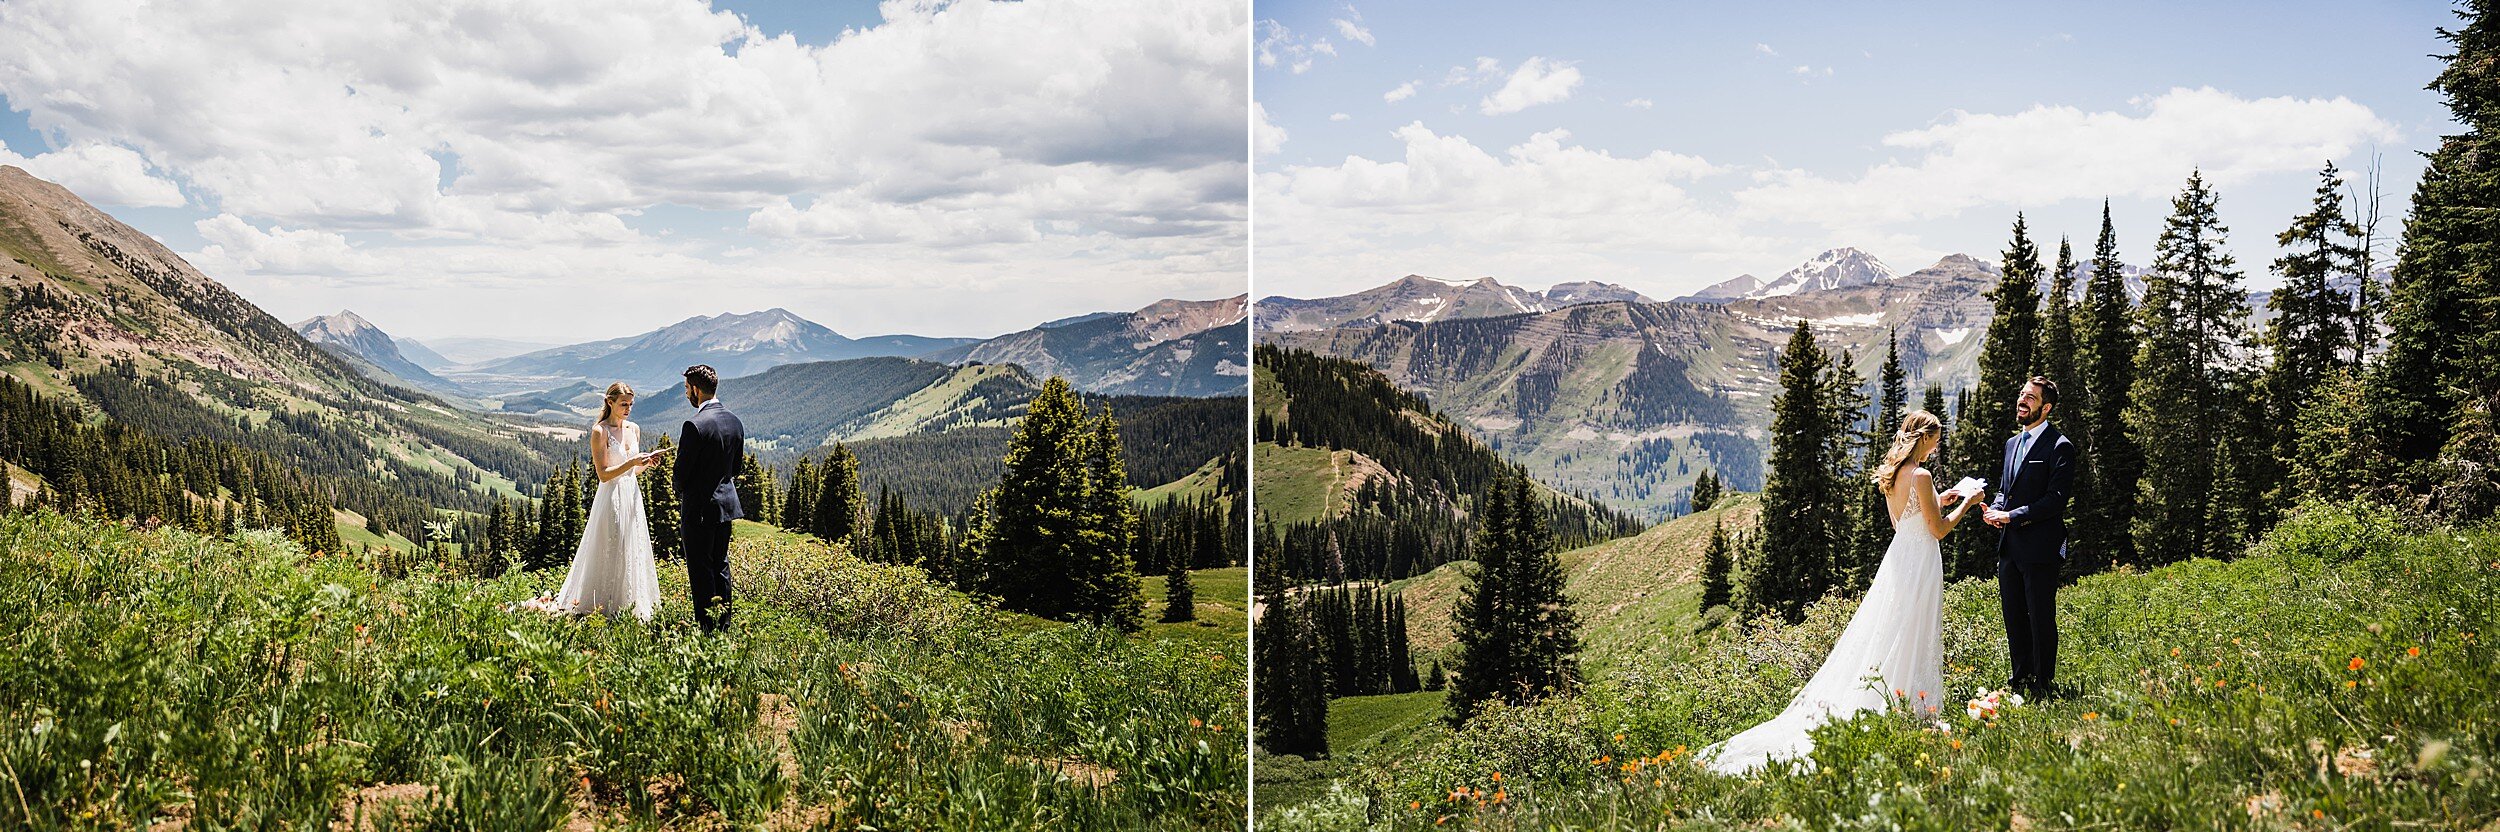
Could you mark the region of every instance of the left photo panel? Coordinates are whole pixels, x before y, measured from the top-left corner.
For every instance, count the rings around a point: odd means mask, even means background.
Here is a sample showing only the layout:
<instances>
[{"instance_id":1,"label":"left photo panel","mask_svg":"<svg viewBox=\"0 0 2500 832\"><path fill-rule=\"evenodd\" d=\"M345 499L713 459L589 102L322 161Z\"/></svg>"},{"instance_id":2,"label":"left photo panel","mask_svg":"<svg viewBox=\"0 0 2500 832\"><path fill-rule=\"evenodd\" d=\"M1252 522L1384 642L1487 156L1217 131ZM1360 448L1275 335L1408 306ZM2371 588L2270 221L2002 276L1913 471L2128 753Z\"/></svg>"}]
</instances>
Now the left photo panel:
<instances>
[{"instance_id":1,"label":"left photo panel","mask_svg":"<svg viewBox=\"0 0 2500 832\"><path fill-rule=\"evenodd\" d=\"M6 1L0 11L0 592L0 829L1242 829L1248 821L1249 0L813 3L706 0L308 4Z\"/></svg>"}]
</instances>

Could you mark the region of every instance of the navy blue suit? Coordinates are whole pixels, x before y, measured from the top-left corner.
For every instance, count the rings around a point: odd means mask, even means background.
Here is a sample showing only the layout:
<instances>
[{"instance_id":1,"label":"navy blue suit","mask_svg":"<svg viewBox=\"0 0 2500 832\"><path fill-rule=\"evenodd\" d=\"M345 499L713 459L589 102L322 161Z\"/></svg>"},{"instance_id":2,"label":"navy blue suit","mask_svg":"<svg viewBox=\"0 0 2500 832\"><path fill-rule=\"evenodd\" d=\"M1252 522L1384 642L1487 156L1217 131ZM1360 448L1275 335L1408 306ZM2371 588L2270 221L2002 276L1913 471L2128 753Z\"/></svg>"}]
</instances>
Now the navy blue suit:
<instances>
[{"instance_id":1,"label":"navy blue suit","mask_svg":"<svg viewBox=\"0 0 2500 832\"><path fill-rule=\"evenodd\" d=\"M2019 457L2015 453L2025 437L2020 433L2006 442L2000 488L1990 506L2012 516L2000 530L1998 578L2011 664L2009 686L2039 693L2051 689L2056 661L2055 593L2066 552L2065 513L2070 497L2077 453L2073 444L2049 424Z\"/></svg>"},{"instance_id":2,"label":"navy blue suit","mask_svg":"<svg viewBox=\"0 0 2500 832\"><path fill-rule=\"evenodd\" d=\"M705 401L683 425L673 472L673 485L678 499L694 618L705 632L728 626L731 616L732 589L727 560L732 521L744 517L735 482L745 462L743 424L716 399ZM711 611L716 602L720 609L716 618Z\"/></svg>"}]
</instances>

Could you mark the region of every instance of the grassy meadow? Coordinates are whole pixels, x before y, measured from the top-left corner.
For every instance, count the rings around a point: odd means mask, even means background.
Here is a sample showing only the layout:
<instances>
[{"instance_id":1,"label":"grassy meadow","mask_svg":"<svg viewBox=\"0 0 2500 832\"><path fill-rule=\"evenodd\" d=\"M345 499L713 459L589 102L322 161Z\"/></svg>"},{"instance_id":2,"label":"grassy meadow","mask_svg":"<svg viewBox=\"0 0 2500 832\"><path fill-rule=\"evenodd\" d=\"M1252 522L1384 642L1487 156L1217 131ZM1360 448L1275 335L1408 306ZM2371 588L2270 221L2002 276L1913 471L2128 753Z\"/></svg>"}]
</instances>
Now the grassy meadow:
<instances>
[{"instance_id":1,"label":"grassy meadow","mask_svg":"<svg viewBox=\"0 0 2500 832\"><path fill-rule=\"evenodd\" d=\"M1137 638L999 613L929 581L916 569L864 563L810 538L742 522L731 555L740 600L734 633L704 638L690 624L681 565L661 563L663 606L656 622L552 616L511 607L562 582L561 569L472 582L425 568L394 582L353 558L312 556L272 533L244 532L222 538L77 520L43 511L0 516L0 780L0 827L20 829L1234 829L1244 813L1240 569L1200 573L1199 612L1213 624L1164 625Z\"/></svg>"},{"instance_id":2,"label":"grassy meadow","mask_svg":"<svg viewBox=\"0 0 2500 832\"><path fill-rule=\"evenodd\" d=\"M1335 760L1260 762L1260 829L1457 828L1509 830L1750 829L2495 829L2500 810L2500 657L2489 642L2500 627L2500 530L2414 528L2370 506L2310 505L2239 559L2090 575L2060 592L2060 696L1975 720L1958 704L2006 675L1996 588L1988 580L1956 582L1946 590L1946 714L1876 714L1820 728L1810 764L1778 764L1746 778L1714 775L1693 762L1694 751L1775 713L1813 670L1854 609L1854 599L1827 598L1796 626L1767 620L1726 627L1690 615L1658 626L1649 650L1611 652L1580 694L1525 708L1495 708L1456 731L1437 719L1408 716L1403 737L1370 742L1357 727L1395 718L1407 703L1340 700L1330 724Z\"/></svg>"}]
</instances>

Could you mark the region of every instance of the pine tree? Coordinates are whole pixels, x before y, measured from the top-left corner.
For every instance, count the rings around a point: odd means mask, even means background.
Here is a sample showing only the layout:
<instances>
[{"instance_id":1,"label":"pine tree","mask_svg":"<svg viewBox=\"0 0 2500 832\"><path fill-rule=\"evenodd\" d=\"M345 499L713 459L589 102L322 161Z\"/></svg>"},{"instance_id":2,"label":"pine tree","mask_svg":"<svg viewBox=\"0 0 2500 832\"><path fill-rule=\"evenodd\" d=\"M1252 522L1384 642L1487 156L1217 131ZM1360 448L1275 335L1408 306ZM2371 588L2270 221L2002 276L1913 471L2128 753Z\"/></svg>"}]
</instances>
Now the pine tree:
<instances>
[{"instance_id":1,"label":"pine tree","mask_svg":"<svg viewBox=\"0 0 2500 832\"><path fill-rule=\"evenodd\" d=\"M644 497L645 516L655 557L662 560L673 560L682 557L681 507L673 486L674 454L663 454L658 462L648 467L638 476ZM673 438L663 434L656 441L654 450L674 448Z\"/></svg>"},{"instance_id":2,"label":"pine tree","mask_svg":"<svg viewBox=\"0 0 2500 832\"><path fill-rule=\"evenodd\" d=\"M978 590L999 598L1005 607L1057 619L1087 619L1132 632L1142 624L1142 602L1130 549L1135 522L1114 424L1106 411L1100 420L1088 420L1076 395L1064 378L1052 377L1029 404L1026 416L1010 439L1000 484L984 494L969 547L980 553L979 573L972 580Z\"/></svg>"},{"instance_id":3,"label":"pine tree","mask_svg":"<svg viewBox=\"0 0 2500 832\"><path fill-rule=\"evenodd\" d=\"M781 521L776 509L777 499L774 476L754 453L746 453L735 485L741 507L749 520L760 523L778 525Z\"/></svg>"},{"instance_id":4,"label":"pine tree","mask_svg":"<svg viewBox=\"0 0 2500 832\"><path fill-rule=\"evenodd\" d=\"M1893 436L1907 415L1907 377L1899 357L1898 341L1896 332L1888 337L1886 357L1878 376L1877 411L1863 433L1861 458L1856 469L1858 475L1847 479L1848 488L1857 492L1860 504L1858 524L1852 535L1857 550L1855 554L1860 567L1852 582L1852 590L1864 588L1889 545L1894 533L1887 501L1868 475L1881 465L1883 455L1889 450Z\"/></svg>"},{"instance_id":5,"label":"pine tree","mask_svg":"<svg viewBox=\"0 0 2500 832\"><path fill-rule=\"evenodd\" d=\"M2071 416L2089 409L2084 401L2087 391L2079 376L2077 332L2081 315L2076 302L2076 278L2079 272L2069 240L2061 235L2056 266L2052 273L2042 315L2038 361L2039 373L2056 384L2060 393L2059 416Z\"/></svg>"},{"instance_id":6,"label":"pine tree","mask_svg":"<svg viewBox=\"0 0 2500 832\"><path fill-rule=\"evenodd\" d=\"M822 539L838 542L852 542L860 521L866 514L856 454L845 444L837 443L818 468L818 480L809 514L814 524L812 531Z\"/></svg>"},{"instance_id":7,"label":"pine tree","mask_svg":"<svg viewBox=\"0 0 2500 832\"><path fill-rule=\"evenodd\" d=\"M2328 376L2346 366L2342 352L2351 342L2349 305L2329 281L2359 269L2360 252L2348 242L2361 232L2345 215L2342 199L2344 183L2331 161L2323 169L2310 211L2295 218L2275 241L2288 250L2272 264L2284 281L2267 302L2274 314L2264 337L2272 357L2264 378L2267 405L2262 423L2271 430L2260 476L2270 504L2288 504L2294 495L2284 487L2283 462L2294 458L2299 440L2297 426L2300 410L2315 399Z\"/></svg>"},{"instance_id":8,"label":"pine tree","mask_svg":"<svg viewBox=\"0 0 2500 832\"><path fill-rule=\"evenodd\" d=\"M1187 568L1173 568L1166 577L1166 606L1160 621L1167 623L1185 622L1195 620L1193 577Z\"/></svg>"},{"instance_id":9,"label":"pine tree","mask_svg":"<svg viewBox=\"0 0 2500 832\"><path fill-rule=\"evenodd\" d=\"M793 464L786 505L781 517L784 528L792 531L815 534L818 526L815 512L825 477L819 466L803 454ZM838 543L842 541L818 535L829 543Z\"/></svg>"},{"instance_id":10,"label":"pine tree","mask_svg":"<svg viewBox=\"0 0 2500 832\"><path fill-rule=\"evenodd\" d=\"M1304 594L1283 590L1274 594L1264 592L1256 626L1259 636L1255 641L1255 708L1259 744L1270 753L1315 759L1328 756L1327 722L1326 667L1312 648L1314 630Z\"/></svg>"},{"instance_id":11,"label":"pine tree","mask_svg":"<svg viewBox=\"0 0 2500 832\"><path fill-rule=\"evenodd\" d=\"M1713 471L1705 469L1697 478L1692 490L1690 501L1692 514L1709 510L1712 506L1716 505L1722 494L1722 482Z\"/></svg>"},{"instance_id":12,"label":"pine tree","mask_svg":"<svg viewBox=\"0 0 2500 832\"><path fill-rule=\"evenodd\" d=\"M2129 433L2144 455L2132 532L2136 551L2149 563L2167 563L2194 557L2226 557L2236 552L2244 531L2232 521L2242 503L2235 483L2224 480L2246 448L2235 435L2262 428L2243 421L2234 401L2246 391L2246 374L2235 363L2234 352L2243 346L2245 309L2234 258L2225 250L2227 231L2216 216L2214 195L2198 174L2192 174L2157 242L2155 263L2138 320L2142 336L2126 420Z\"/></svg>"},{"instance_id":13,"label":"pine tree","mask_svg":"<svg viewBox=\"0 0 2500 832\"><path fill-rule=\"evenodd\" d=\"M1528 704L1575 685L1578 678L1576 617L1563 591L1564 581L1545 510L1524 470L1514 469L1487 489L1476 550L1478 565L1461 591L1454 617L1459 672L1448 699L1452 723L1464 723L1482 702L1500 701L1515 705Z\"/></svg>"},{"instance_id":14,"label":"pine tree","mask_svg":"<svg viewBox=\"0 0 2500 832\"><path fill-rule=\"evenodd\" d=\"M1430 672L1425 683L1425 690L1440 691L1447 688L1447 674L1440 660L1436 659L1432 662Z\"/></svg>"},{"instance_id":15,"label":"pine tree","mask_svg":"<svg viewBox=\"0 0 2500 832\"><path fill-rule=\"evenodd\" d=\"M2075 313L2081 319L2075 330L2082 394L2075 397L2075 418L2065 420L2070 436L2081 437L2070 530L2069 571L2084 575L2116 564L2134 562L2131 528L2141 462L2138 449L2126 432L2124 415L2130 404L2136 349L2134 314L2127 290L2108 204L2106 200L2084 299Z\"/></svg>"},{"instance_id":16,"label":"pine tree","mask_svg":"<svg viewBox=\"0 0 2500 832\"><path fill-rule=\"evenodd\" d=\"M1873 440L1871 418L1864 377L1855 370L1855 357L1845 349L1824 372L1826 418L1824 463L1830 474L1835 493L1846 507L1836 520L1834 545L1831 551L1833 587L1854 591L1870 579L1880 557L1881 546L1870 552L1862 543L1868 530L1885 524L1881 501L1870 481L1859 473L1872 464L1867 457L1882 452L1868 449Z\"/></svg>"},{"instance_id":17,"label":"pine tree","mask_svg":"<svg viewBox=\"0 0 2500 832\"><path fill-rule=\"evenodd\" d=\"M2500 282L2490 265L2500 261L2500 13L2500 3L2472 0L2457 12L2464 25L2438 32L2453 48L2430 88L2440 93L2465 132L2444 136L2438 149L2428 154L2402 234L2389 297L2387 347L2368 377L2363 434L2388 461L2366 474L2381 484L2420 494L2452 475L2438 462L2459 427L2477 419L2500 390ZM2471 460L2472 453L2449 454L2457 464ZM2477 444L2470 439L2455 449L2463 453Z\"/></svg>"},{"instance_id":18,"label":"pine tree","mask_svg":"<svg viewBox=\"0 0 2500 832\"><path fill-rule=\"evenodd\" d=\"M1730 604L1732 592L1731 575L1733 567L1733 554L1722 520L1714 523L1703 563L1703 577L1700 610L1705 611Z\"/></svg>"},{"instance_id":19,"label":"pine tree","mask_svg":"<svg viewBox=\"0 0 2500 832\"><path fill-rule=\"evenodd\" d=\"M2004 442L2016 431L2014 404L2027 380L2037 372L2041 325L2039 281L2042 268L2037 247L2029 238L2026 219L2018 212L2009 246L2002 254L2000 282L1988 293L1994 308L1978 360L1978 387L1963 397L1951 442L1951 457L1957 473L1988 480L1991 493L2003 488ZM1984 524L1966 524L1947 540L1948 579L1992 574L1998 535Z\"/></svg>"},{"instance_id":20,"label":"pine tree","mask_svg":"<svg viewBox=\"0 0 2500 832\"><path fill-rule=\"evenodd\" d=\"M1801 620L1805 606L1834 587L1835 554L1841 541L1842 489L1829 458L1832 407L1827 402L1827 359L1812 335L1811 324L1801 318L1779 358L1781 389L1772 403L1771 446L1761 508L1761 555L1748 560L1742 595L1750 614L1767 610L1791 622Z\"/></svg>"}]
</instances>

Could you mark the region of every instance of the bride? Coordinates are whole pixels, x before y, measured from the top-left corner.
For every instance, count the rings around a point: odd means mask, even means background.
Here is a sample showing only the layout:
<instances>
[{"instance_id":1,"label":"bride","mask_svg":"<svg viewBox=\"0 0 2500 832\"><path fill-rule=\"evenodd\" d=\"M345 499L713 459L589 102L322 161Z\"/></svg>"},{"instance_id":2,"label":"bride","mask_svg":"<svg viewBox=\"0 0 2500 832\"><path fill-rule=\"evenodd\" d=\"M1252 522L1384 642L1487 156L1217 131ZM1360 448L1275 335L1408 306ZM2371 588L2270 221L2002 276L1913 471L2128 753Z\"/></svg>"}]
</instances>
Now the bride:
<instances>
[{"instance_id":1,"label":"bride","mask_svg":"<svg viewBox=\"0 0 2500 832\"><path fill-rule=\"evenodd\" d=\"M1898 704L1922 716L1934 715L1941 700L1941 539L1985 493L1935 492L1931 472L1914 464L1933 455L1942 434L1938 418L1923 410L1909 412L1873 478L1885 498L1896 533L1860 605L1818 671L1780 714L1702 752L1712 769L1727 774L1744 774L1774 759L1805 759L1812 747L1811 730L1826 722ZM1961 503L1949 516L1941 513L1940 503Z\"/></svg>"},{"instance_id":2,"label":"bride","mask_svg":"<svg viewBox=\"0 0 2500 832\"><path fill-rule=\"evenodd\" d=\"M668 449L639 454L639 426L625 419L631 412L636 393L621 381L607 388L598 422L594 424L591 437L593 467L599 481L582 537L563 588L543 606L549 610L579 614L596 611L611 615L628 611L647 622L659 603L655 562L637 472L658 462Z\"/></svg>"}]
</instances>

